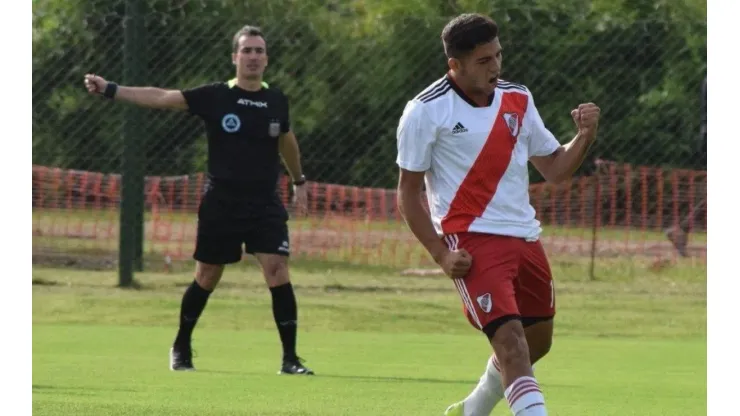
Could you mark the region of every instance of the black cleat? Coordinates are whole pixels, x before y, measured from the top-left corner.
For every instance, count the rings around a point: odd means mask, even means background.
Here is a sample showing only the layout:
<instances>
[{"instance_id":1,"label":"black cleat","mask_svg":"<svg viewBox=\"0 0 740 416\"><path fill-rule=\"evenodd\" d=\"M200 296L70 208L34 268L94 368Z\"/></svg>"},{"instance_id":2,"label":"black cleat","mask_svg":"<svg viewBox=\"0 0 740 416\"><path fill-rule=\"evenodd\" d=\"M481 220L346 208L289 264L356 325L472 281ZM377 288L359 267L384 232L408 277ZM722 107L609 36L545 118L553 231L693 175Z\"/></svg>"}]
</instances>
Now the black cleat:
<instances>
[{"instance_id":1,"label":"black cleat","mask_svg":"<svg viewBox=\"0 0 740 416\"><path fill-rule=\"evenodd\" d=\"M278 374L286 374L309 375L314 375L313 371L307 368L302 364L303 360L297 356L295 359L283 359L282 367Z\"/></svg>"},{"instance_id":2,"label":"black cleat","mask_svg":"<svg viewBox=\"0 0 740 416\"><path fill-rule=\"evenodd\" d=\"M189 347L185 347L173 346L170 350L170 370L175 371L195 371L192 360L192 349Z\"/></svg>"}]
</instances>

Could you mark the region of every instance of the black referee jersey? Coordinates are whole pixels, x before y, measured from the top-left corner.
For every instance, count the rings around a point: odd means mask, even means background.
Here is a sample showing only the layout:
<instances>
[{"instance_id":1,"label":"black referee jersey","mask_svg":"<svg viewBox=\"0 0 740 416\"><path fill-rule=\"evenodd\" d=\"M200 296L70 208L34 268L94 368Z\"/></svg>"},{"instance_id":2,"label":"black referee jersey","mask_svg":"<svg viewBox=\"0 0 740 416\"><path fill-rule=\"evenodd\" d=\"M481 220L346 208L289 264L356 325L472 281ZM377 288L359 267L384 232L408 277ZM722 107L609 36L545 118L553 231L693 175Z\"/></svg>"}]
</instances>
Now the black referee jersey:
<instances>
[{"instance_id":1,"label":"black referee jersey","mask_svg":"<svg viewBox=\"0 0 740 416\"><path fill-rule=\"evenodd\" d=\"M203 120L206 128L208 146L207 189L231 191L253 198L260 195L271 197L275 195L277 184L282 170L279 153L278 140L280 135L290 130L289 102L282 91L263 82L261 90L255 91L247 91L237 87L235 79L230 81L207 84L182 91L191 114L198 116Z\"/></svg>"}]
</instances>

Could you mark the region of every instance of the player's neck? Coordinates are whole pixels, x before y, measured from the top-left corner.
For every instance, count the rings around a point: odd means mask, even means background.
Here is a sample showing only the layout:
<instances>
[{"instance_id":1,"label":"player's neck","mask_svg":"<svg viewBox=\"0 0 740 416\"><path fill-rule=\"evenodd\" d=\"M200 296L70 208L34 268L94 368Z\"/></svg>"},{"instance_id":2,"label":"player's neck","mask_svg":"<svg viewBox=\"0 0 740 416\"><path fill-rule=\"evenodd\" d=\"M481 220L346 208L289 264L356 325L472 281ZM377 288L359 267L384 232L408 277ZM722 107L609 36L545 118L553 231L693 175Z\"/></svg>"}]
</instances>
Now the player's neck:
<instances>
[{"instance_id":1,"label":"player's neck","mask_svg":"<svg viewBox=\"0 0 740 416\"><path fill-rule=\"evenodd\" d=\"M454 70L449 70L448 75L457 86L462 93L466 95L469 99L476 103L478 106L485 107L489 105L490 97L477 91L466 84L465 79L456 74Z\"/></svg>"},{"instance_id":2,"label":"player's neck","mask_svg":"<svg viewBox=\"0 0 740 416\"><path fill-rule=\"evenodd\" d=\"M262 87L262 79L248 79L241 77L237 77L237 86L241 89L248 91L259 91Z\"/></svg>"}]
</instances>

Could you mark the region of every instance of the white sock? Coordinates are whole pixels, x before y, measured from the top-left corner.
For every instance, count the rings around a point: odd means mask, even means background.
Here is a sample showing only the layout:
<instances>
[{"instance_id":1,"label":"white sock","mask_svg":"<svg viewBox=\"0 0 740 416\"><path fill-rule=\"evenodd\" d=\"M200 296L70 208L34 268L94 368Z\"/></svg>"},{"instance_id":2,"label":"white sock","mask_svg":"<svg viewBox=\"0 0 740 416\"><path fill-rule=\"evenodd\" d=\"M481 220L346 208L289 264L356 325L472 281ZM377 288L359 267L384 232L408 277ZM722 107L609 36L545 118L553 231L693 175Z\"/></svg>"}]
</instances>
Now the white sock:
<instances>
[{"instance_id":1,"label":"white sock","mask_svg":"<svg viewBox=\"0 0 740 416\"><path fill-rule=\"evenodd\" d=\"M464 400L463 412L464 416L488 416L499 401L504 398L504 391L502 383L502 378L495 354L491 359L487 360L486 370L481 377L478 384L472 392Z\"/></svg>"},{"instance_id":2,"label":"white sock","mask_svg":"<svg viewBox=\"0 0 740 416\"><path fill-rule=\"evenodd\" d=\"M536 380L534 377L521 377L517 379L506 389L505 394L511 410L514 416L547 416L547 412L545 408L544 397Z\"/></svg>"}]
</instances>

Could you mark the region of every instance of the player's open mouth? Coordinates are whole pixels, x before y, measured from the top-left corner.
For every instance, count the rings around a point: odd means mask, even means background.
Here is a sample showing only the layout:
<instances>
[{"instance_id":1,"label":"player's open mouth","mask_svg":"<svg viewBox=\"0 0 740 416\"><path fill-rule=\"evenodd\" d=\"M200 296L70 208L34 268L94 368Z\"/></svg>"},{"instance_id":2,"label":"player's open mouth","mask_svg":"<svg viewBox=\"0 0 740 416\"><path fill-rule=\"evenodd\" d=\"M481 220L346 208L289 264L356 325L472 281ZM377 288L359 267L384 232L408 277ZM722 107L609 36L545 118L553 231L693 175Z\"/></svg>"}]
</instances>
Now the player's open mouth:
<instances>
[{"instance_id":1,"label":"player's open mouth","mask_svg":"<svg viewBox=\"0 0 740 416\"><path fill-rule=\"evenodd\" d=\"M494 86L497 85L498 77L493 77L489 79L489 83Z\"/></svg>"}]
</instances>

